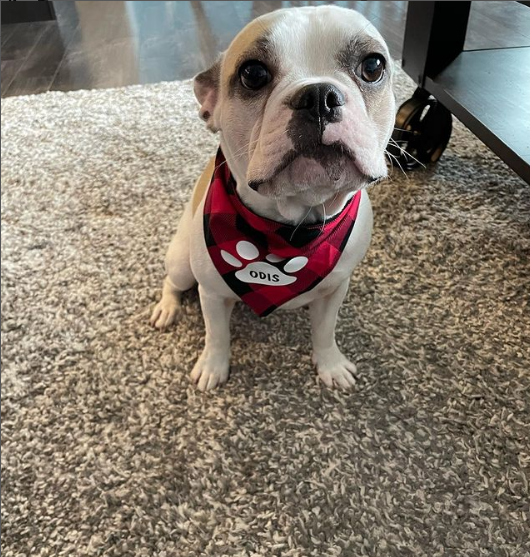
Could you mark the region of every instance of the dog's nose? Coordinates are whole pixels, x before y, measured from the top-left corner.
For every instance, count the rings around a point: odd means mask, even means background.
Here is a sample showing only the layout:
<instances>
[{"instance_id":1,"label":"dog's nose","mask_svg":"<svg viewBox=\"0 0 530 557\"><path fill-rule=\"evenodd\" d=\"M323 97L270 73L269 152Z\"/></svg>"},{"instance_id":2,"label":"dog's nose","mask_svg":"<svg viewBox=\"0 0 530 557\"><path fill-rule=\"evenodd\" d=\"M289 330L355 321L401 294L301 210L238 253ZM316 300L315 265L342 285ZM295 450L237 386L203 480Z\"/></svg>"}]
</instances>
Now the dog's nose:
<instances>
[{"instance_id":1,"label":"dog's nose","mask_svg":"<svg viewBox=\"0 0 530 557\"><path fill-rule=\"evenodd\" d=\"M299 90L292 98L290 102L291 108L297 111L303 112L304 116L313 121L334 122L340 121L341 117L341 112L340 107L345 104L345 100L344 96L338 88L332 84L328 83L317 83L308 85Z\"/></svg>"}]
</instances>

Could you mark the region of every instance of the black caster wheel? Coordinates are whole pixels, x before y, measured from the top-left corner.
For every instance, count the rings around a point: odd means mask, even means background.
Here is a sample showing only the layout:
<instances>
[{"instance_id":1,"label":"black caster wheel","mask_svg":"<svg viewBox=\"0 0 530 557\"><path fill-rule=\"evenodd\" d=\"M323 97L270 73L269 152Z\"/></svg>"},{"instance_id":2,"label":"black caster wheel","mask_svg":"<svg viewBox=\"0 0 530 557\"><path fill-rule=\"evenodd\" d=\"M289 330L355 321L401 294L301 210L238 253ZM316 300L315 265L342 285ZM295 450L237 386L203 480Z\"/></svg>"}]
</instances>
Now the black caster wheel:
<instances>
[{"instance_id":1,"label":"black caster wheel","mask_svg":"<svg viewBox=\"0 0 530 557\"><path fill-rule=\"evenodd\" d=\"M447 145L452 131L452 113L434 98L429 96L426 92L420 89L415 92L412 98L408 100L400 106L396 118L395 129L387 149L394 161L405 170L411 170L424 165L437 162Z\"/></svg>"}]
</instances>

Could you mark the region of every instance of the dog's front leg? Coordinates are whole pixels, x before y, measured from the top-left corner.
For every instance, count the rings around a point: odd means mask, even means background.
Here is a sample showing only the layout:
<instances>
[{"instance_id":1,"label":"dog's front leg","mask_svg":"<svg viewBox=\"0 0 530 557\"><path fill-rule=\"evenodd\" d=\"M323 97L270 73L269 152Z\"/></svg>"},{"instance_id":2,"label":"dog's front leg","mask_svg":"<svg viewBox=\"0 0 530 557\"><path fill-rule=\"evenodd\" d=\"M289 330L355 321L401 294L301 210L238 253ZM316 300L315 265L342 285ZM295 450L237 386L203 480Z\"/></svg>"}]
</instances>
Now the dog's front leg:
<instances>
[{"instance_id":1,"label":"dog's front leg","mask_svg":"<svg viewBox=\"0 0 530 557\"><path fill-rule=\"evenodd\" d=\"M335 328L339 309L348 289L349 280L345 280L334 292L329 295L313 301L309 306L311 319L313 352L313 362L317 368L318 375L325 385L329 387L335 385L344 388L348 388L355 384L355 378L356 366L345 357L337 346L335 338Z\"/></svg>"},{"instance_id":2,"label":"dog's front leg","mask_svg":"<svg viewBox=\"0 0 530 557\"><path fill-rule=\"evenodd\" d=\"M229 371L230 345L230 318L235 301L207 293L199 286L200 301L205 324L205 346L201 355L197 361L191 374L191 378L202 391L213 389L227 380Z\"/></svg>"}]
</instances>

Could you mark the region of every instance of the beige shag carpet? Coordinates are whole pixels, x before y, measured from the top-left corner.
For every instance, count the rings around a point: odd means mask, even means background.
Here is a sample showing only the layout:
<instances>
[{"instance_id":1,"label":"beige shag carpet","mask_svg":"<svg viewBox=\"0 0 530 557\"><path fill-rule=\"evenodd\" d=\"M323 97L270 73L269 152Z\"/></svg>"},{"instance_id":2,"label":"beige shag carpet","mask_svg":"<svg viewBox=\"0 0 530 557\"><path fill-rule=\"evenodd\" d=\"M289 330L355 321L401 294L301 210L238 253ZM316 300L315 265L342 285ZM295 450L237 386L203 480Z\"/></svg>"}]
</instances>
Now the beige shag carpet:
<instances>
[{"instance_id":1,"label":"beige shag carpet","mask_svg":"<svg viewBox=\"0 0 530 557\"><path fill-rule=\"evenodd\" d=\"M317 382L311 365L307 312L279 313L261 321L241 306L234 313L232 371L228 385L205 396L192 388L187 377L202 345L203 326L196 294L186 296L186 316L165 335L148 327L146 309L155 302L162 281L164 253L194 181L217 143L199 121L189 82L85 92L47 94L2 100L2 443L2 537L4 557L337 556L528 557L530 549L530 307L530 188L459 124L438 166L404 176L400 172L370 192L376 213L373 247L355 276L340 319L337 337L347 355L357 362L361 379L353 392L329 391ZM399 76L399 100L408 96L412 86Z\"/></svg>"}]
</instances>

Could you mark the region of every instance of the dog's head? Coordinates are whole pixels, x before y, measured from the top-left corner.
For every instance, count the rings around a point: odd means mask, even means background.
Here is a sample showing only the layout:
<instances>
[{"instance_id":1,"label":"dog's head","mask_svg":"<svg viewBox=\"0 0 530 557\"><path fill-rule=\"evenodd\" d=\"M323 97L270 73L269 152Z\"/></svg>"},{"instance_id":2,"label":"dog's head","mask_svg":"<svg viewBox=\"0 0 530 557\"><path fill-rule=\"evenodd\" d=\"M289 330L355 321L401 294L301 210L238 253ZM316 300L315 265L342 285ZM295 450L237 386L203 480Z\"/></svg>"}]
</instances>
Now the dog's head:
<instances>
[{"instance_id":1,"label":"dog's head","mask_svg":"<svg viewBox=\"0 0 530 557\"><path fill-rule=\"evenodd\" d=\"M196 95L201 105L200 114L210 129L221 133L221 144L229 165L240 187L244 187L246 196L256 201L257 195L276 200L279 206L310 207L350 193L384 177L387 172L384 151L393 129L395 105L392 89L392 63L384 40L374 27L358 12L333 6L322 6L280 10L260 17L245 27L212 67L196 76L194 86Z\"/></svg>"}]
</instances>

